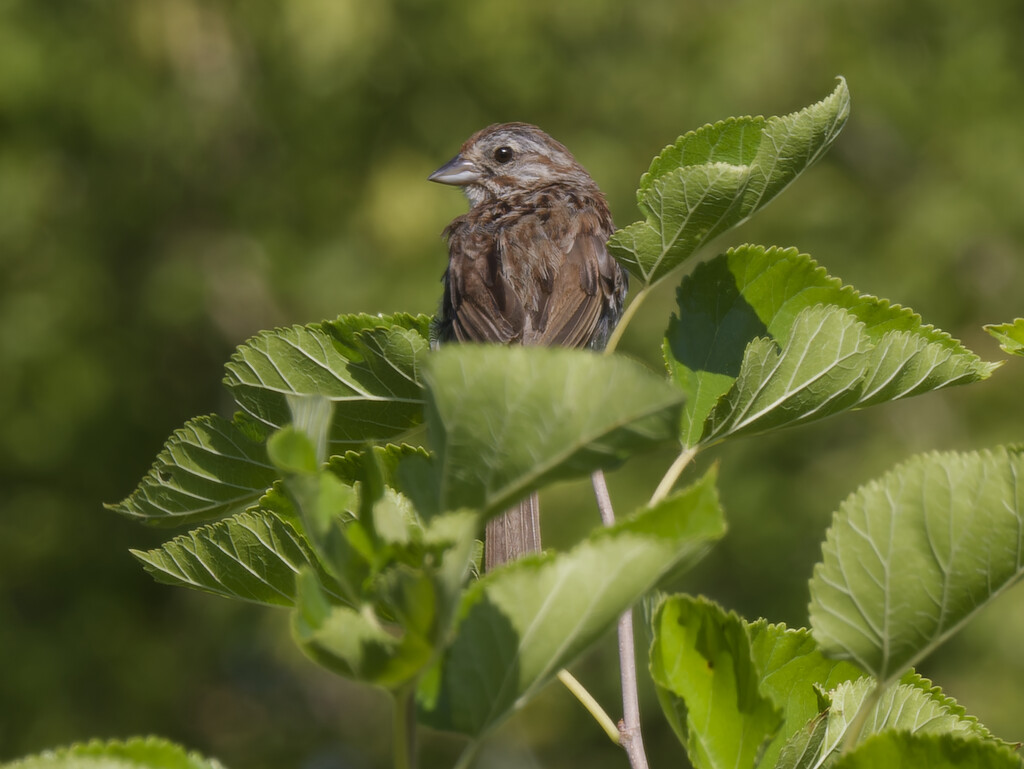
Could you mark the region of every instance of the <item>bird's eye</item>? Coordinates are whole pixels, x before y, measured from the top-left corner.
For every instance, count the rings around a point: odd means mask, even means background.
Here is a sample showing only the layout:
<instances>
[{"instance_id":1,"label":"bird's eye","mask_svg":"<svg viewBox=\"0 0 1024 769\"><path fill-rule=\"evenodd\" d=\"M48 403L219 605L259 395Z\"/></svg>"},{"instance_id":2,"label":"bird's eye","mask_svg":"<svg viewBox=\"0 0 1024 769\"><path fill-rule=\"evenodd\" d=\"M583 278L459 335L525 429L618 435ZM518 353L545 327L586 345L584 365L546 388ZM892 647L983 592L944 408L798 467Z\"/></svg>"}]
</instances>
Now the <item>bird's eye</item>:
<instances>
[{"instance_id":1,"label":"bird's eye","mask_svg":"<svg viewBox=\"0 0 1024 769\"><path fill-rule=\"evenodd\" d=\"M504 146L497 148L494 152L494 158L498 163L503 164L507 163L512 160L514 153L512 148L508 146Z\"/></svg>"}]
</instances>

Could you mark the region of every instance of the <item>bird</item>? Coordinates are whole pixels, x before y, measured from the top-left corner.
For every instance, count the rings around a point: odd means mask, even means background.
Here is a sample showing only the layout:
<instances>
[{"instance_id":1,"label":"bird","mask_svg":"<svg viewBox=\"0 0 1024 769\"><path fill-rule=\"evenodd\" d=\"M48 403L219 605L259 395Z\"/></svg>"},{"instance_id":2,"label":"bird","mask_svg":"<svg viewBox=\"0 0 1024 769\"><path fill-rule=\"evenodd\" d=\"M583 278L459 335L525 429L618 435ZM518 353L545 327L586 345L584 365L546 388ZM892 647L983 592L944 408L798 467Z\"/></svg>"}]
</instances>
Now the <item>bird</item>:
<instances>
[{"instance_id":1,"label":"bird","mask_svg":"<svg viewBox=\"0 0 1024 769\"><path fill-rule=\"evenodd\" d=\"M558 346L602 350L622 314L629 278L605 247L615 228L602 190L566 147L533 124L514 122L491 125L471 135L453 158L429 176L428 181L461 187L471 206L468 212L455 218L444 230L450 256L443 277L443 296L432 329L435 344L478 343ZM540 548L539 504L535 493L504 513L487 522L484 558L487 571Z\"/></svg>"}]
</instances>

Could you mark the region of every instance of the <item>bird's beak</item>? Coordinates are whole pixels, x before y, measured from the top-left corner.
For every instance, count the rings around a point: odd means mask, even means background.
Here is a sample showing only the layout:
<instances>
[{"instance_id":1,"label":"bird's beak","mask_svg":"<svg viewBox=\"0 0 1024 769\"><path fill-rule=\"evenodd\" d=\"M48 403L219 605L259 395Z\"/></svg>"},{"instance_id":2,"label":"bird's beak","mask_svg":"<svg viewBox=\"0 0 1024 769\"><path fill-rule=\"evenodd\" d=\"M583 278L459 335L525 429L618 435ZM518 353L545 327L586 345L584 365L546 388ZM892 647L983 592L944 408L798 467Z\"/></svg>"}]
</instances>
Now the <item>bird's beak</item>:
<instances>
[{"instance_id":1,"label":"bird's beak","mask_svg":"<svg viewBox=\"0 0 1024 769\"><path fill-rule=\"evenodd\" d=\"M438 169L428 177L429 181L452 185L462 186L474 183L482 178L481 172L471 161L467 160L460 154Z\"/></svg>"}]
</instances>

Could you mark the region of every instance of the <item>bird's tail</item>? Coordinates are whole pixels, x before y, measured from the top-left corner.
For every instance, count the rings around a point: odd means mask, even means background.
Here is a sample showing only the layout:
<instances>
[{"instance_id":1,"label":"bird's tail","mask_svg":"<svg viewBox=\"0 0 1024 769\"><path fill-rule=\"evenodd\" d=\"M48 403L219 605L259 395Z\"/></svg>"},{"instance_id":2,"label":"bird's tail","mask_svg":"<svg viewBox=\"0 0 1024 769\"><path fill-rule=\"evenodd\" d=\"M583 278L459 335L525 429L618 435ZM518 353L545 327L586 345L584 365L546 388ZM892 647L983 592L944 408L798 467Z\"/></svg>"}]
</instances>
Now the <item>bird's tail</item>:
<instances>
[{"instance_id":1,"label":"bird's tail","mask_svg":"<svg viewBox=\"0 0 1024 769\"><path fill-rule=\"evenodd\" d=\"M484 557L486 571L490 571L500 565L541 549L539 518L539 500L537 494L532 494L517 505L489 521L486 528Z\"/></svg>"}]
</instances>

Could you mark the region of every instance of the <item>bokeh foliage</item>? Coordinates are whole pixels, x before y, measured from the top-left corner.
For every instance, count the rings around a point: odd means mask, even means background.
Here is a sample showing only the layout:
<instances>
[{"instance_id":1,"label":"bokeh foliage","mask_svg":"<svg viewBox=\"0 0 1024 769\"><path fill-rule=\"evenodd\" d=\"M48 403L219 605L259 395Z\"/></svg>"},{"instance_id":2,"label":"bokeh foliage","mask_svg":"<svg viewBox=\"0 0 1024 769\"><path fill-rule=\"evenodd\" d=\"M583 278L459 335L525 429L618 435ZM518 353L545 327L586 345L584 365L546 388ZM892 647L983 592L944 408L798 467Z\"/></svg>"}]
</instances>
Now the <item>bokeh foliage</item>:
<instances>
[{"instance_id":1,"label":"bokeh foliage","mask_svg":"<svg viewBox=\"0 0 1024 769\"><path fill-rule=\"evenodd\" d=\"M0 535L0 760L88 737L158 732L238 767L375 765L387 753L373 719L387 717L384 702L320 678L287 642L285 619L151 584L126 552L160 540L99 508L127 494L171 431L192 415L224 409L219 381L230 350L260 329L354 312L432 312L445 253L437 233L465 202L424 180L474 129L502 119L535 121L568 145L606 191L619 224L639 218L632 192L651 155L683 132L734 114L782 114L819 98L842 73L857 106L831 154L756 220L715 250L742 240L796 246L845 282L912 307L989 360L1000 355L980 326L1022 315L1024 147L1018 140L1024 109L1024 16L1011 0L799 3L582 2L425 3L408 0L294 0L281 4L178 0L6 2L0 9ZM748 616L806 625L807 580L830 512L849 491L916 450L978 448L1024 438L1024 420L1014 419L1024 373L1014 360L988 382L741 443L722 452L721 487L731 533L687 585ZM1010 596L989 623L982 618L926 671L998 734L1022 740L1019 643L1024 631ZM548 766L622 762L567 694L552 691L517 721ZM658 364L658 341L675 304L671 285L662 287L626 337L626 351ZM585 486L552 492L544 530L554 544L593 524ZM641 494L663 471L652 461L609 478L615 495ZM594 750L562 744L565 731L593 735ZM579 672L600 680L610 665L595 658ZM654 732L651 753L672 737Z\"/></svg>"}]
</instances>

